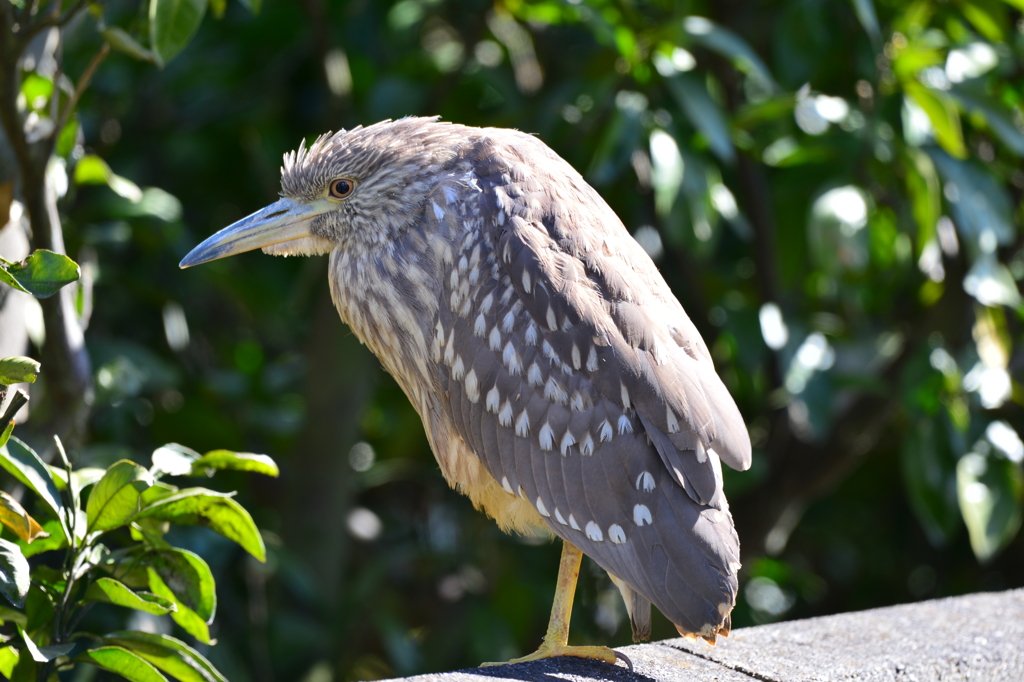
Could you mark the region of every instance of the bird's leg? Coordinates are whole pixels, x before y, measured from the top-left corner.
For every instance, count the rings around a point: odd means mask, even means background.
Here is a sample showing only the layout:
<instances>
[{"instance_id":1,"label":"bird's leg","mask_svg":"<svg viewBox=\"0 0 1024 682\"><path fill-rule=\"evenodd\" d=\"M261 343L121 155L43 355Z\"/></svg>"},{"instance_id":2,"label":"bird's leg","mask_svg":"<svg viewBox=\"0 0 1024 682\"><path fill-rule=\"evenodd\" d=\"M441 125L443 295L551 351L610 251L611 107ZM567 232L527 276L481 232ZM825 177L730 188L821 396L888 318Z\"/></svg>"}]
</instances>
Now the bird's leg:
<instances>
[{"instance_id":1,"label":"bird's leg","mask_svg":"<svg viewBox=\"0 0 1024 682\"><path fill-rule=\"evenodd\" d=\"M560 656L572 656L599 660L615 665L617 656L611 648L600 646L569 646L567 642L573 601L583 553L571 543L563 540L563 545L556 590L548 627L542 643L538 650L526 656L509 661L508 663L519 663ZM503 663L484 663L483 666L503 665Z\"/></svg>"}]
</instances>

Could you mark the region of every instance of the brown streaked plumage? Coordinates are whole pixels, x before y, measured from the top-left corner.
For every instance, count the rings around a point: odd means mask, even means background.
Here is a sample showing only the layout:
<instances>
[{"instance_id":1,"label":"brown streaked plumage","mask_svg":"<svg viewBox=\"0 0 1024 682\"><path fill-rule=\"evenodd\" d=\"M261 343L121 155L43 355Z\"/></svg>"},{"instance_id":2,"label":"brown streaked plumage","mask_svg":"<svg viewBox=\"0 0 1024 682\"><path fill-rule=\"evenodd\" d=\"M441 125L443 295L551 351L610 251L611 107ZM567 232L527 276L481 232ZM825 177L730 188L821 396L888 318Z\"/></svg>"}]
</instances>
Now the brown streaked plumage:
<instances>
[{"instance_id":1,"label":"brown streaked plumage","mask_svg":"<svg viewBox=\"0 0 1024 682\"><path fill-rule=\"evenodd\" d=\"M545 528L593 558L612 575L626 602L636 639L648 636L652 601L682 632L712 641L728 632L736 594L739 545L722 488L721 462L742 470L750 465L750 442L740 413L715 372L707 346L647 255L597 193L570 166L536 138L513 130L471 128L418 117L325 135L284 158L281 200L209 238L181 262L183 267L259 247L275 255L330 254L330 289L339 313L400 384L420 415L445 478L509 532ZM329 183L343 177L356 185L347 199L331 199Z\"/></svg>"}]
</instances>

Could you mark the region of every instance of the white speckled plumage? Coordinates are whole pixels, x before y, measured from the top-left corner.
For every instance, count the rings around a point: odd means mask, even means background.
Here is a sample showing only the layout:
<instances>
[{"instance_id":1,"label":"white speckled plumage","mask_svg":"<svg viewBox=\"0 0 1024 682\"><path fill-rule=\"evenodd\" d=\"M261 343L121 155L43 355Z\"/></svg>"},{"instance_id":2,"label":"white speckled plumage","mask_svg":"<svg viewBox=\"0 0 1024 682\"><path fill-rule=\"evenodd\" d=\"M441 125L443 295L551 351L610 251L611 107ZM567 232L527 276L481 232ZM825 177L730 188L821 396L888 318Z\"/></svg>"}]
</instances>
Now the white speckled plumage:
<instances>
[{"instance_id":1,"label":"white speckled plumage","mask_svg":"<svg viewBox=\"0 0 1024 682\"><path fill-rule=\"evenodd\" d=\"M625 597L636 638L648 633L652 601L681 631L710 639L729 630L729 612L736 596L739 546L722 490L720 460L738 469L749 466L750 444L741 416L716 374L706 346L653 264L601 197L572 168L534 137L510 130L468 128L427 119L405 119L323 136L285 157L281 194L296 201L320 201L332 180L342 176L356 183L352 195L312 220L309 237L264 249L275 255L329 253L332 296L340 314L401 385L422 418L428 438L446 478L507 529L546 528L579 547L610 572Z\"/></svg>"}]
</instances>

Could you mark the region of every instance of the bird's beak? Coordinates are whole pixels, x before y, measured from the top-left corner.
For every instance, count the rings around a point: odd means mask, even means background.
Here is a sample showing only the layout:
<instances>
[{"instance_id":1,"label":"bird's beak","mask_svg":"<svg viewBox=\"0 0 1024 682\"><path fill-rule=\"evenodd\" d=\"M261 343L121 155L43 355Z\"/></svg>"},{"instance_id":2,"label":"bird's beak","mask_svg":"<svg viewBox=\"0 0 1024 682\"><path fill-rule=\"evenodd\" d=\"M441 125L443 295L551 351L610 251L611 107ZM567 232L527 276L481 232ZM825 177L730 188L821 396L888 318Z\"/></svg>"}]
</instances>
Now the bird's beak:
<instances>
[{"instance_id":1,"label":"bird's beak","mask_svg":"<svg viewBox=\"0 0 1024 682\"><path fill-rule=\"evenodd\" d=\"M288 198L282 199L238 221L214 234L192 250L180 263L180 267L184 268L292 240L310 236L310 222L327 208L318 202L303 202Z\"/></svg>"}]
</instances>

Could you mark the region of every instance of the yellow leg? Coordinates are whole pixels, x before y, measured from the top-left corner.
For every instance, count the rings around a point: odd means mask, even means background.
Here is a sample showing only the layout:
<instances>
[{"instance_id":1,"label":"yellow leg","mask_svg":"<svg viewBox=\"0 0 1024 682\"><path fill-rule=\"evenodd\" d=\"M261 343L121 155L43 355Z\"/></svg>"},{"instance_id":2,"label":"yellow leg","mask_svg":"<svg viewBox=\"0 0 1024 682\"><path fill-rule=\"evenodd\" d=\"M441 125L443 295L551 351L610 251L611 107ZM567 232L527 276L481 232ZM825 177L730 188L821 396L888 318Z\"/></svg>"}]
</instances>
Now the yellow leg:
<instances>
[{"instance_id":1,"label":"yellow leg","mask_svg":"<svg viewBox=\"0 0 1024 682\"><path fill-rule=\"evenodd\" d=\"M538 650L526 656L508 661L512 663L534 661L557 656L572 656L600 660L614 665L616 661L616 654L611 648L600 646L569 646L567 642L574 595L583 553L569 542L563 542L557 585L548 627L542 643ZM503 663L484 663L483 666L505 665Z\"/></svg>"}]
</instances>

